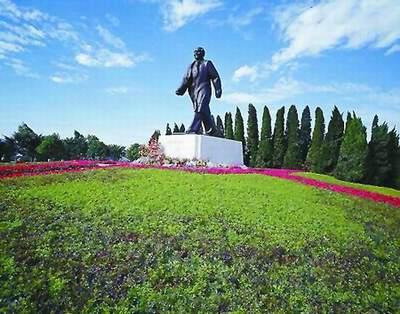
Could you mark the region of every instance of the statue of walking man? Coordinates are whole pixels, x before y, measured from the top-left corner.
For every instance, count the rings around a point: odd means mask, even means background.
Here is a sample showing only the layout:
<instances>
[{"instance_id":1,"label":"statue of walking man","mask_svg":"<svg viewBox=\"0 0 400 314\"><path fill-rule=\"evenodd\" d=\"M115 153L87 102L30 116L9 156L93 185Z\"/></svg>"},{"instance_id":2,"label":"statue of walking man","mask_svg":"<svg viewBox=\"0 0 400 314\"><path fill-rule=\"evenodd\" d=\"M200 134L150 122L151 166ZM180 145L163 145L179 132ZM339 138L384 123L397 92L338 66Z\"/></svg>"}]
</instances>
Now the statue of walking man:
<instances>
[{"instance_id":1,"label":"statue of walking man","mask_svg":"<svg viewBox=\"0 0 400 314\"><path fill-rule=\"evenodd\" d=\"M201 124L204 124L205 134L213 136L222 136L218 130L212 118L209 105L211 97L211 81L213 84L216 98L220 98L222 94L221 81L219 75L212 62L204 59L205 55L205 50L199 47L194 50L194 55L195 61L189 66L180 86L176 91L177 95L181 96L188 90L189 95L193 104L194 113L194 118L186 133L200 134Z\"/></svg>"}]
</instances>

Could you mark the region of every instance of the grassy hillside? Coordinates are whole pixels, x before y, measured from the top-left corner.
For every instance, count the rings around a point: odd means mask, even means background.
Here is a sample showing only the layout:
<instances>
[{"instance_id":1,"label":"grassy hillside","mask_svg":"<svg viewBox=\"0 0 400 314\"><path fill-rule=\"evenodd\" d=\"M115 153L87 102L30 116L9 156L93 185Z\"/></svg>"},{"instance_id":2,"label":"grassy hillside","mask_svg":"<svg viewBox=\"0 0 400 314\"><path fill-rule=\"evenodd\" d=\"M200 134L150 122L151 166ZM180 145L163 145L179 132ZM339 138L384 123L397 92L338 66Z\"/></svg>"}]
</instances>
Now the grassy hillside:
<instances>
[{"instance_id":1,"label":"grassy hillside","mask_svg":"<svg viewBox=\"0 0 400 314\"><path fill-rule=\"evenodd\" d=\"M373 192L375 192L390 196L400 197L400 190L392 189L394 188L383 187L371 185L355 183L339 180L331 176L314 173L304 172L296 172L295 175L302 176L308 178L314 179L325 182L329 183L342 185Z\"/></svg>"},{"instance_id":2,"label":"grassy hillside","mask_svg":"<svg viewBox=\"0 0 400 314\"><path fill-rule=\"evenodd\" d=\"M0 285L0 311L78 311L115 310L123 312L258 312L325 312L329 310L340 312L395 311L399 306L400 292L398 279L400 275L400 214L398 209L309 187L292 182L260 175L211 175L162 170L111 169L112 170L0 180Z\"/></svg>"}]
</instances>

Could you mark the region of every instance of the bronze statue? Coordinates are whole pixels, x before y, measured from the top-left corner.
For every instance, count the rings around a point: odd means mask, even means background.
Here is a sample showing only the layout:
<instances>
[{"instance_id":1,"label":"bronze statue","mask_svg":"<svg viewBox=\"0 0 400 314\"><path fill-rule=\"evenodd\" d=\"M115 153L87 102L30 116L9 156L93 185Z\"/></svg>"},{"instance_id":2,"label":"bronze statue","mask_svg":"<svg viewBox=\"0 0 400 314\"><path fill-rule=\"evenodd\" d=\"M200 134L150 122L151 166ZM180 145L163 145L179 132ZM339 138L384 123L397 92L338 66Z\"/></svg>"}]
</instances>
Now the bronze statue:
<instances>
[{"instance_id":1,"label":"bronze statue","mask_svg":"<svg viewBox=\"0 0 400 314\"><path fill-rule=\"evenodd\" d=\"M195 61L192 62L183 78L181 85L176 91L176 94L181 96L188 90L189 95L193 104L193 108L195 113L194 118L186 133L200 134L201 123L204 125L205 132L207 135L218 136L222 136L218 130L212 118L209 105L211 97L211 81L213 84L216 98L220 98L222 94L221 83L219 75L212 62L204 59L205 51L203 48L199 47L194 50L194 55Z\"/></svg>"}]
</instances>

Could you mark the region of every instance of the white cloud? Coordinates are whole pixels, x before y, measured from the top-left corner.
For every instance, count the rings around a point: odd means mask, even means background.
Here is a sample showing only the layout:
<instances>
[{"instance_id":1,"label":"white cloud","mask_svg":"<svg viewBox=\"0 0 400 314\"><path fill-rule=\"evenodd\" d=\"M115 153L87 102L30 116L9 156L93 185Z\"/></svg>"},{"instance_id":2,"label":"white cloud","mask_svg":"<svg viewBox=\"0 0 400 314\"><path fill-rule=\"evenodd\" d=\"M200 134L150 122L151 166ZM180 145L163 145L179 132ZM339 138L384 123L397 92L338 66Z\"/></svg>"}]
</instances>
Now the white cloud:
<instances>
[{"instance_id":1,"label":"white cloud","mask_svg":"<svg viewBox=\"0 0 400 314\"><path fill-rule=\"evenodd\" d=\"M236 104L261 103L267 101L272 103L281 101L302 93L306 90L310 90L310 87L306 84L298 81L291 78L281 78L270 88L264 89L260 91L254 93L248 92L240 92L228 93L223 96L223 100L229 103Z\"/></svg>"},{"instance_id":2,"label":"white cloud","mask_svg":"<svg viewBox=\"0 0 400 314\"><path fill-rule=\"evenodd\" d=\"M363 0L326 0L311 6L300 6L296 4L291 4L278 10L275 15L275 20L282 34L284 40L288 45L272 56L272 69L276 70L281 66L299 58L309 56L316 56L325 51L333 48L356 49L363 47L381 48L391 48L400 38L400 6L397 0L381 0L377 1Z\"/></svg>"},{"instance_id":3,"label":"white cloud","mask_svg":"<svg viewBox=\"0 0 400 314\"><path fill-rule=\"evenodd\" d=\"M212 10L222 6L222 1L218 0L168 0L163 4L162 9L164 21L164 30L172 32L177 30L198 17L203 15L207 13Z\"/></svg>"},{"instance_id":4,"label":"white cloud","mask_svg":"<svg viewBox=\"0 0 400 314\"><path fill-rule=\"evenodd\" d=\"M112 26L117 27L120 25L120 20L115 16L110 14L106 14L106 18L108 21Z\"/></svg>"},{"instance_id":5,"label":"white cloud","mask_svg":"<svg viewBox=\"0 0 400 314\"><path fill-rule=\"evenodd\" d=\"M100 36L104 41L106 43L114 47L114 48L121 49L125 48L125 43L118 37L112 34L110 31L103 27L99 25L96 28Z\"/></svg>"},{"instance_id":6,"label":"white cloud","mask_svg":"<svg viewBox=\"0 0 400 314\"><path fill-rule=\"evenodd\" d=\"M247 77L252 82L256 80L259 75L258 70L259 72L259 70L258 66L251 66L245 65L240 67L234 72L232 80L235 82L239 82L242 79Z\"/></svg>"},{"instance_id":7,"label":"white cloud","mask_svg":"<svg viewBox=\"0 0 400 314\"><path fill-rule=\"evenodd\" d=\"M397 52L400 52L400 44L395 44L397 45L394 45L389 49L386 51L385 55L390 55Z\"/></svg>"},{"instance_id":8,"label":"white cloud","mask_svg":"<svg viewBox=\"0 0 400 314\"><path fill-rule=\"evenodd\" d=\"M235 30L239 30L244 27L250 25L254 22L255 18L264 12L264 9L261 7L256 7L246 12L238 14L232 14L231 12L227 18L223 19L219 18L220 19L213 19L208 22L211 26L226 26L224 25L230 26ZM238 11L238 8L235 8L234 11Z\"/></svg>"},{"instance_id":9,"label":"white cloud","mask_svg":"<svg viewBox=\"0 0 400 314\"><path fill-rule=\"evenodd\" d=\"M125 94L129 92L129 91L128 87L124 86L120 86L116 87L110 87L105 89L105 92L108 94L112 95L121 94Z\"/></svg>"},{"instance_id":10,"label":"white cloud","mask_svg":"<svg viewBox=\"0 0 400 314\"><path fill-rule=\"evenodd\" d=\"M99 49L92 53L80 53L75 56L75 59L79 64L90 67L107 67L105 68L114 67L133 67L138 63L144 61L148 59L145 55L138 55L136 56L128 53L122 52L114 52L107 49Z\"/></svg>"},{"instance_id":11,"label":"white cloud","mask_svg":"<svg viewBox=\"0 0 400 314\"><path fill-rule=\"evenodd\" d=\"M0 59L2 63L14 69L15 73L26 76L35 76L26 64L14 61L26 51L33 52L33 47L39 47L44 48L54 42L61 42L65 43L64 47L69 47L74 51L73 58L80 65L91 67L131 67L140 62L151 59L145 54L136 55L130 52L122 39L116 36L106 28L100 25L96 26L96 31L101 40L97 41L88 36L93 36L86 25L79 23L72 25L55 16L51 16L38 10L17 5L9 0L0 0ZM67 67L59 67L57 63L50 62L61 70L48 78L56 83L67 83L78 82L86 79L86 74L82 72L82 67L72 68L71 64ZM114 26L120 22L116 17L109 15L105 16ZM62 60L67 60L66 56Z\"/></svg>"},{"instance_id":12,"label":"white cloud","mask_svg":"<svg viewBox=\"0 0 400 314\"><path fill-rule=\"evenodd\" d=\"M5 65L6 65L12 68L17 75L30 78L39 78L39 75L33 72L22 60L14 58L6 58Z\"/></svg>"},{"instance_id":13,"label":"white cloud","mask_svg":"<svg viewBox=\"0 0 400 314\"><path fill-rule=\"evenodd\" d=\"M22 20L20 19L27 21L40 21L48 19L48 15L38 10L19 7L12 2L8 0L0 0L0 16L3 16L11 19L15 21Z\"/></svg>"},{"instance_id":14,"label":"white cloud","mask_svg":"<svg viewBox=\"0 0 400 314\"><path fill-rule=\"evenodd\" d=\"M58 72L48 78L55 83L60 84L79 83L88 79L88 76L84 74L74 73L62 73Z\"/></svg>"},{"instance_id":15,"label":"white cloud","mask_svg":"<svg viewBox=\"0 0 400 314\"><path fill-rule=\"evenodd\" d=\"M389 89L385 89L362 84L348 83L312 84L291 78L280 77L272 87L259 90L255 92L242 92L226 93L221 100L235 105L253 103L253 104L276 103L282 103L290 101L295 97L299 97L302 95L310 95L314 94L324 96L331 95L337 103L345 104L350 104L372 114L378 113L382 111L397 113L400 108L400 88ZM393 119L393 117L389 117L388 120Z\"/></svg>"}]
</instances>

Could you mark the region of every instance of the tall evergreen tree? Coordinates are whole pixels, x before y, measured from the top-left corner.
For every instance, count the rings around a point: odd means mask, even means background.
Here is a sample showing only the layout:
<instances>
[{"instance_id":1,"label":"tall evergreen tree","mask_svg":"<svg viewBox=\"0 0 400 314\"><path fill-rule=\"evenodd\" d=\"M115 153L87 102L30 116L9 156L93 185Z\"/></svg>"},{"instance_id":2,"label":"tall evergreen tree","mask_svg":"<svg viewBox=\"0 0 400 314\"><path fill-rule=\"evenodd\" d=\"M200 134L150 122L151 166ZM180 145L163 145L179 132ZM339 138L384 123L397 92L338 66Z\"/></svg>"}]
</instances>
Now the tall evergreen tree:
<instances>
[{"instance_id":1,"label":"tall evergreen tree","mask_svg":"<svg viewBox=\"0 0 400 314\"><path fill-rule=\"evenodd\" d=\"M166 135L172 135L172 131L170 127L169 123L167 123L166 130L165 136Z\"/></svg>"},{"instance_id":2,"label":"tall evergreen tree","mask_svg":"<svg viewBox=\"0 0 400 314\"><path fill-rule=\"evenodd\" d=\"M264 107L262 121L261 135L257 157L257 164L256 162L257 167L272 167L272 158L273 148L272 137L271 122L271 118L269 110L266 105Z\"/></svg>"},{"instance_id":3,"label":"tall evergreen tree","mask_svg":"<svg viewBox=\"0 0 400 314\"><path fill-rule=\"evenodd\" d=\"M256 108L251 104L249 104L248 109L247 135L247 139L248 155L249 165L253 167L256 165L256 161L259 142L259 136L257 116Z\"/></svg>"},{"instance_id":4,"label":"tall evergreen tree","mask_svg":"<svg viewBox=\"0 0 400 314\"><path fill-rule=\"evenodd\" d=\"M234 139L233 124L232 118L232 114L229 112L228 111L225 115L225 138L230 139Z\"/></svg>"},{"instance_id":5,"label":"tall evergreen tree","mask_svg":"<svg viewBox=\"0 0 400 314\"><path fill-rule=\"evenodd\" d=\"M322 147L321 160L321 168L323 173L329 173L333 172L336 166L339 155L340 148L343 138L344 127L344 123L342 115L339 111L339 109L335 106L328 126L328 130L323 143Z\"/></svg>"},{"instance_id":6,"label":"tall evergreen tree","mask_svg":"<svg viewBox=\"0 0 400 314\"><path fill-rule=\"evenodd\" d=\"M391 139L389 133L388 127L386 123L379 125L379 120L377 115L375 115L372 124L371 139L368 146L368 161L367 182L371 184L378 185L382 185L389 186L390 184L392 171L393 169L392 162L390 156L390 143Z\"/></svg>"},{"instance_id":7,"label":"tall evergreen tree","mask_svg":"<svg viewBox=\"0 0 400 314\"><path fill-rule=\"evenodd\" d=\"M299 129L299 124L298 115L296 107L293 104L289 109L287 117L286 129L287 149L285 154L283 166L290 169L299 169L301 165L301 157Z\"/></svg>"},{"instance_id":8,"label":"tall evergreen tree","mask_svg":"<svg viewBox=\"0 0 400 314\"><path fill-rule=\"evenodd\" d=\"M283 161L286 151L286 141L284 131L284 117L285 107L282 107L277 111L274 129L273 138L273 167L279 168L282 167Z\"/></svg>"},{"instance_id":9,"label":"tall evergreen tree","mask_svg":"<svg viewBox=\"0 0 400 314\"><path fill-rule=\"evenodd\" d=\"M300 135L300 151L301 163L304 163L306 159L308 151L310 147L311 143L311 117L310 110L308 106L306 106L303 111L302 114L301 120Z\"/></svg>"},{"instance_id":10,"label":"tall evergreen tree","mask_svg":"<svg viewBox=\"0 0 400 314\"><path fill-rule=\"evenodd\" d=\"M346 120L345 131L349 125L349 124L351 121L353 117L352 116L350 112L347 112L347 116ZM353 113L354 115L354 112Z\"/></svg>"},{"instance_id":11,"label":"tall evergreen tree","mask_svg":"<svg viewBox=\"0 0 400 314\"><path fill-rule=\"evenodd\" d=\"M181 133L184 133L185 131L185 127L183 123L182 123L179 129L180 134Z\"/></svg>"},{"instance_id":12,"label":"tall evergreen tree","mask_svg":"<svg viewBox=\"0 0 400 314\"><path fill-rule=\"evenodd\" d=\"M174 125L173 134L181 132L180 131L180 130L177 124L175 122Z\"/></svg>"},{"instance_id":13,"label":"tall evergreen tree","mask_svg":"<svg viewBox=\"0 0 400 314\"><path fill-rule=\"evenodd\" d=\"M234 139L238 141L242 142L243 157L244 159L245 164L248 165L248 161L246 151L246 144L244 132L244 124L240 109L237 106L236 111L235 117L234 134Z\"/></svg>"},{"instance_id":14,"label":"tall evergreen tree","mask_svg":"<svg viewBox=\"0 0 400 314\"><path fill-rule=\"evenodd\" d=\"M399 135L395 129L394 128L389 132L390 140L389 148L390 161L392 165L392 171L390 181L390 186L395 188L400 189L400 148L399 144L400 142Z\"/></svg>"},{"instance_id":15,"label":"tall evergreen tree","mask_svg":"<svg viewBox=\"0 0 400 314\"><path fill-rule=\"evenodd\" d=\"M321 155L322 149L321 149L324 139L325 129L325 125L323 112L321 108L317 107L315 111L315 123L313 131L311 145L307 155L306 162L305 164L307 169L309 169L314 172L321 172Z\"/></svg>"},{"instance_id":16,"label":"tall evergreen tree","mask_svg":"<svg viewBox=\"0 0 400 314\"><path fill-rule=\"evenodd\" d=\"M224 126L221 118L218 114L217 116L217 121L216 119L217 127L217 128L221 137L224 137Z\"/></svg>"},{"instance_id":17,"label":"tall evergreen tree","mask_svg":"<svg viewBox=\"0 0 400 314\"><path fill-rule=\"evenodd\" d=\"M366 166L368 151L368 147L366 129L363 124L361 119L354 114L352 118L347 120L346 128L340 150L338 161L334 173L335 177L342 180L354 182L362 182L366 174Z\"/></svg>"}]
</instances>

